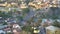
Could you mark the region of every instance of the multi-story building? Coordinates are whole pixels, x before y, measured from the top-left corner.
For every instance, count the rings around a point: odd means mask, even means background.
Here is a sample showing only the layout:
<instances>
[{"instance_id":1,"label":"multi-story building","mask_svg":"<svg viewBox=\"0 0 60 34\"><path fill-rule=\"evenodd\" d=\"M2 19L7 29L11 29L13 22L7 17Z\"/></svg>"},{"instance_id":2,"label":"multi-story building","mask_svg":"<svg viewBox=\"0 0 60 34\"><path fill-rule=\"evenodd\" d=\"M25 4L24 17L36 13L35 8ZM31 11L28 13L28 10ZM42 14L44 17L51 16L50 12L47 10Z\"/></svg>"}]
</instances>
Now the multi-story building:
<instances>
[{"instance_id":1,"label":"multi-story building","mask_svg":"<svg viewBox=\"0 0 60 34\"><path fill-rule=\"evenodd\" d=\"M3 1L0 2L0 7L5 7L7 4L7 2Z\"/></svg>"}]
</instances>

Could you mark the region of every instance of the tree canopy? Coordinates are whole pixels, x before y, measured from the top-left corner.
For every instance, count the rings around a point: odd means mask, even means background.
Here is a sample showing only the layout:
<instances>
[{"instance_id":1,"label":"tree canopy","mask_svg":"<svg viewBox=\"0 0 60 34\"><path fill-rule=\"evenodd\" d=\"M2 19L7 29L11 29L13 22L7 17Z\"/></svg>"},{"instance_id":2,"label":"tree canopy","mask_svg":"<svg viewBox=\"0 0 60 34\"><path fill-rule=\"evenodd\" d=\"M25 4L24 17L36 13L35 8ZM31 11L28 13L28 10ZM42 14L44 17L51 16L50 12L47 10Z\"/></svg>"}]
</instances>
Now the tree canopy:
<instances>
[{"instance_id":1,"label":"tree canopy","mask_svg":"<svg viewBox=\"0 0 60 34\"><path fill-rule=\"evenodd\" d=\"M56 21L53 23L53 26L58 27L60 28L60 22Z\"/></svg>"}]
</instances>

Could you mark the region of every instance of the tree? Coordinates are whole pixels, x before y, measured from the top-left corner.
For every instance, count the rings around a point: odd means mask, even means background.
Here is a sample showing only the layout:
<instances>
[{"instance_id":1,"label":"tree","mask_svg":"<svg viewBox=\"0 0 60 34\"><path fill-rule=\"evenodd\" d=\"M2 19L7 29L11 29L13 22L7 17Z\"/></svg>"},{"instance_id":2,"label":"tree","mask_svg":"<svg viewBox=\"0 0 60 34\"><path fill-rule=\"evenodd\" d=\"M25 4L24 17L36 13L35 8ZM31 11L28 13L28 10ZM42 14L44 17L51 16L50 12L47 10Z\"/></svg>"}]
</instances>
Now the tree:
<instances>
[{"instance_id":1,"label":"tree","mask_svg":"<svg viewBox=\"0 0 60 34\"><path fill-rule=\"evenodd\" d=\"M3 25L7 25L7 22L4 22Z\"/></svg>"},{"instance_id":2,"label":"tree","mask_svg":"<svg viewBox=\"0 0 60 34\"><path fill-rule=\"evenodd\" d=\"M4 18L7 18L12 17L12 13L10 12L7 13L0 11L0 16Z\"/></svg>"},{"instance_id":3,"label":"tree","mask_svg":"<svg viewBox=\"0 0 60 34\"><path fill-rule=\"evenodd\" d=\"M26 8L22 9L23 13L28 13L30 11L29 8Z\"/></svg>"},{"instance_id":4,"label":"tree","mask_svg":"<svg viewBox=\"0 0 60 34\"><path fill-rule=\"evenodd\" d=\"M21 21L23 21L23 16L17 16L17 19Z\"/></svg>"},{"instance_id":5,"label":"tree","mask_svg":"<svg viewBox=\"0 0 60 34\"><path fill-rule=\"evenodd\" d=\"M60 28L60 23L56 20L52 25Z\"/></svg>"},{"instance_id":6,"label":"tree","mask_svg":"<svg viewBox=\"0 0 60 34\"><path fill-rule=\"evenodd\" d=\"M58 16L54 15L53 14L52 19L58 19Z\"/></svg>"},{"instance_id":7,"label":"tree","mask_svg":"<svg viewBox=\"0 0 60 34\"><path fill-rule=\"evenodd\" d=\"M32 34L32 27L29 25L28 26L24 26L23 25L22 30L27 32L27 33L28 34L28 32L31 32L31 34Z\"/></svg>"},{"instance_id":8,"label":"tree","mask_svg":"<svg viewBox=\"0 0 60 34\"><path fill-rule=\"evenodd\" d=\"M23 9L22 10L22 15L25 16L29 13L30 9L29 8L25 8Z\"/></svg>"}]
</instances>

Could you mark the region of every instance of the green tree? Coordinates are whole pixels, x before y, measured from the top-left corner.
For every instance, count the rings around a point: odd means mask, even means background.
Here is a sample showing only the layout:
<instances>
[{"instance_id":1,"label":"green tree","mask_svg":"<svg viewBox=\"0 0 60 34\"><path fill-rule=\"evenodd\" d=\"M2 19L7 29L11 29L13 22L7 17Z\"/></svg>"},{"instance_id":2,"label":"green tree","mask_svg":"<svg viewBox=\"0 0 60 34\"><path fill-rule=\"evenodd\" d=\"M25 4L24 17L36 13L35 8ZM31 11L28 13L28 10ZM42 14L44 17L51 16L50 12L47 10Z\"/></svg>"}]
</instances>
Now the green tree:
<instances>
[{"instance_id":1,"label":"green tree","mask_svg":"<svg viewBox=\"0 0 60 34\"><path fill-rule=\"evenodd\" d=\"M22 10L22 14L24 17L29 13L30 9L29 8L25 8L23 9Z\"/></svg>"},{"instance_id":2,"label":"green tree","mask_svg":"<svg viewBox=\"0 0 60 34\"><path fill-rule=\"evenodd\" d=\"M53 26L58 27L60 28L60 23L57 21L56 20L53 24Z\"/></svg>"},{"instance_id":3,"label":"green tree","mask_svg":"<svg viewBox=\"0 0 60 34\"><path fill-rule=\"evenodd\" d=\"M4 22L3 25L7 25L7 22Z\"/></svg>"},{"instance_id":4,"label":"green tree","mask_svg":"<svg viewBox=\"0 0 60 34\"><path fill-rule=\"evenodd\" d=\"M31 34L32 34L32 28L29 24L28 26L24 26L22 29L22 30L28 32L26 33L31 32Z\"/></svg>"},{"instance_id":5,"label":"green tree","mask_svg":"<svg viewBox=\"0 0 60 34\"><path fill-rule=\"evenodd\" d=\"M23 13L28 13L30 11L29 8L26 8L22 9Z\"/></svg>"},{"instance_id":6,"label":"green tree","mask_svg":"<svg viewBox=\"0 0 60 34\"><path fill-rule=\"evenodd\" d=\"M53 14L52 19L58 19L58 16L55 15L55 17Z\"/></svg>"},{"instance_id":7,"label":"green tree","mask_svg":"<svg viewBox=\"0 0 60 34\"><path fill-rule=\"evenodd\" d=\"M8 18L13 16L11 14L0 11L0 16L4 18Z\"/></svg>"},{"instance_id":8,"label":"green tree","mask_svg":"<svg viewBox=\"0 0 60 34\"><path fill-rule=\"evenodd\" d=\"M18 16L16 17L17 19L22 21L23 20L23 16Z\"/></svg>"}]
</instances>

